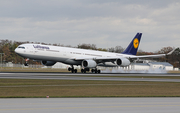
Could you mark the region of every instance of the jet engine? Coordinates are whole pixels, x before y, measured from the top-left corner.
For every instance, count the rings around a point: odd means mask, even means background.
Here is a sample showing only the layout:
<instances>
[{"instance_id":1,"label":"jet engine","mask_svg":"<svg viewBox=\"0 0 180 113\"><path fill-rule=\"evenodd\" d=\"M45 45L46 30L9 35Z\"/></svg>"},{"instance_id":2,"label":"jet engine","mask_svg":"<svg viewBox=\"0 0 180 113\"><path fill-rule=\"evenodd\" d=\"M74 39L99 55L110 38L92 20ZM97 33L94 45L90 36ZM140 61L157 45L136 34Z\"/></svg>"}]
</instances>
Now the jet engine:
<instances>
[{"instance_id":1,"label":"jet engine","mask_svg":"<svg viewBox=\"0 0 180 113\"><path fill-rule=\"evenodd\" d=\"M82 67L89 68L94 68L98 65L97 64L94 60L83 60L82 63Z\"/></svg>"},{"instance_id":2,"label":"jet engine","mask_svg":"<svg viewBox=\"0 0 180 113\"><path fill-rule=\"evenodd\" d=\"M51 61L41 61L42 65L48 66L52 66L57 62Z\"/></svg>"},{"instance_id":3,"label":"jet engine","mask_svg":"<svg viewBox=\"0 0 180 113\"><path fill-rule=\"evenodd\" d=\"M120 66L124 67L130 65L130 61L128 59L124 58L118 58L120 59L116 59L116 63L119 67Z\"/></svg>"}]
</instances>

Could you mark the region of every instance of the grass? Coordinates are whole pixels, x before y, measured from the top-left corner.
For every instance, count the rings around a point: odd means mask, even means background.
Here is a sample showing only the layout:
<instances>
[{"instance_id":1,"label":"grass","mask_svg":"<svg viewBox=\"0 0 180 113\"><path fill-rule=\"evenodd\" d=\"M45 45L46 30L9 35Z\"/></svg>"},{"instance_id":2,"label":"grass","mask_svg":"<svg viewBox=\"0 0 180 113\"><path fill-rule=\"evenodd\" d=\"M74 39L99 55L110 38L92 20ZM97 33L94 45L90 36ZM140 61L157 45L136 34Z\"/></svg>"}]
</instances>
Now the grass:
<instances>
[{"instance_id":1,"label":"grass","mask_svg":"<svg viewBox=\"0 0 180 113\"><path fill-rule=\"evenodd\" d=\"M114 81L100 81L70 80L44 80L14 79L0 79L0 97L2 98L19 97L23 98L28 97L46 97L46 95L49 95L51 99L51 97L180 97L180 83L160 82L136 82Z\"/></svg>"},{"instance_id":2,"label":"grass","mask_svg":"<svg viewBox=\"0 0 180 113\"><path fill-rule=\"evenodd\" d=\"M47 80L15 79L0 79L0 98L28 98L26 97L45 98L47 94L51 97L180 97L180 83L162 82L133 82L127 81L129 82L123 81L99 81L77 80ZM68 72L67 69L45 69L37 68L39 69L33 68L0 68L0 72ZM133 78L154 78L175 79L180 79L180 77L176 76L147 76L114 76L114 74L110 75L112 76L105 76L107 75L100 76L98 75L97 77L112 77ZM95 75L90 75L86 74L88 75L71 75L74 76L95 77L97 76Z\"/></svg>"}]
</instances>

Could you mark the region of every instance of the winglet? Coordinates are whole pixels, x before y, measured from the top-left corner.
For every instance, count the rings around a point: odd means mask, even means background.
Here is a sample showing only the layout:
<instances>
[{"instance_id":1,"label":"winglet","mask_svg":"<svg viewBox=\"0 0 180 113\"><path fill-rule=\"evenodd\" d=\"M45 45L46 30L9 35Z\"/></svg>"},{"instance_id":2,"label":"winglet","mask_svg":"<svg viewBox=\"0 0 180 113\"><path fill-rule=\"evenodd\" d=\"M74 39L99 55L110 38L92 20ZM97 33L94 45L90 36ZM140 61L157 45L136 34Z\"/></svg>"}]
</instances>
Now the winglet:
<instances>
[{"instance_id":1,"label":"winglet","mask_svg":"<svg viewBox=\"0 0 180 113\"><path fill-rule=\"evenodd\" d=\"M140 42L142 34L143 33L137 33L136 35L131 42L124 52L121 53L123 54L136 55Z\"/></svg>"},{"instance_id":2,"label":"winglet","mask_svg":"<svg viewBox=\"0 0 180 113\"><path fill-rule=\"evenodd\" d=\"M174 49L165 55L170 55L177 49L179 48L176 48Z\"/></svg>"}]
</instances>

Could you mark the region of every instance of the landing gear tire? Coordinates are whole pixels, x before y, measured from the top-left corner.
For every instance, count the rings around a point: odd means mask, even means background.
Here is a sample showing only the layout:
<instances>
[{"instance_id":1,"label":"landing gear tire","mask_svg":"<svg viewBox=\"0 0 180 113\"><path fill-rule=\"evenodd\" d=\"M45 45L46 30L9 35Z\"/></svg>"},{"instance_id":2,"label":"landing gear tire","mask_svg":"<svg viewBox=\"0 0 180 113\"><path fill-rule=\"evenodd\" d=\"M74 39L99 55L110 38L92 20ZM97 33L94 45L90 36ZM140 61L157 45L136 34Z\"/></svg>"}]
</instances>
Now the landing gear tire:
<instances>
[{"instance_id":1,"label":"landing gear tire","mask_svg":"<svg viewBox=\"0 0 180 113\"><path fill-rule=\"evenodd\" d=\"M77 73L77 69L71 69L72 74L73 73Z\"/></svg>"},{"instance_id":2,"label":"landing gear tire","mask_svg":"<svg viewBox=\"0 0 180 113\"><path fill-rule=\"evenodd\" d=\"M81 73L86 73L86 69L81 69Z\"/></svg>"},{"instance_id":3,"label":"landing gear tire","mask_svg":"<svg viewBox=\"0 0 180 113\"><path fill-rule=\"evenodd\" d=\"M77 69L74 69L74 73L77 73Z\"/></svg>"},{"instance_id":4,"label":"landing gear tire","mask_svg":"<svg viewBox=\"0 0 180 113\"><path fill-rule=\"evenodd\" d=\"M24 66L28 66L28 65L27 61L25 64L24 62Z\"/></svg>"},{"instance_id":5,"label":"landing gear tire","mask_svg":"<svg viewBox=\"0 0 180 113\"><path fill-rule=\"evenodd\" d=\"M101 70L93 69L90 71L93 73L101 73Z\"/></svg>"},{"instance_id":6,"label":"landing gear tire","mask_svg":"<svg viewBox=\"0 0 180 113\"><path fill-rule=\"evenodd\" d=\"M81 73L84 73L84 69L81 69Z\"/></svg>"},{"instance_id":7,"label":"landing gear tire","mask_svg":"<svg viewBox=\"0 0 180 113\"><path fill-rule=\"evenodd\" d=\"M69 67L68 70L69 71L71 71L73 69Z\"/></svg>"},{"instance_id":8,"label":"landing gear tire","mask_svg":"<svg viewBox=\"0 0 180 113\"><path fill-rule=\"evenodd\" d=\"M74 69L71 69L71 72L74 73Z\"/></svg>"},{"instance_id":9,"label":"landing gear tire","mask_svg":"<svg viewBox=\"0 0 180 113\"><path fill-rule=\"evenodd\" d=\"M72 69L70 66L68 69L68 71L71 71L73 73L77 73L77 69L74 69L72 65Z\"/></svg>"},{"instance_id":10,"label":"landing gear tire","mask_svg":"<svg viewBox=\"0 0 180 113\"><path fill-rule=\"evenodd\" d=\"M98 70L98 73L101 73L101 70Z\"/></svg>"},{"instance_id":11,"label":"landing gear tire","mask_svg":"<svg viewBox=\"0 0 180 113\"><path fill-rule=\"evenodd\" d=\"M91 69L91 72L94 73L94 69Z\"/></svg>"},{"instance_id":12,"label":"landing gear tire","mask_svg":"<svg viewBox=\"0 0 180 113\"><path fill-rule=\"evenodd\" d=\"M97 73L97 69L95 69L95 73Z\"/></svg>"}]
</instances>

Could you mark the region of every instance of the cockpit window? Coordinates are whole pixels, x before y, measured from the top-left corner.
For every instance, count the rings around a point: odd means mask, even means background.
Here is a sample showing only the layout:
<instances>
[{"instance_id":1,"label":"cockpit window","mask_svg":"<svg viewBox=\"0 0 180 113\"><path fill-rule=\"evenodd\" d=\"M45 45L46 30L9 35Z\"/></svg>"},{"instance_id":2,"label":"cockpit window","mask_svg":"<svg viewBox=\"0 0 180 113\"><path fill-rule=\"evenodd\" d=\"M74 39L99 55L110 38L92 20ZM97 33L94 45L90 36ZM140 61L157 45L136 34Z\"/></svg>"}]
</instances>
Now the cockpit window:
<instances>
[{"instance_id":1,"label":"cockpit window","mask_svg":"<svg viewBox=\"0 0 180 113\"><path fill-rule=\"evenodd\" d=\"M25 49L25 47L21 46L20 46L17 48Z\"/></svg>"}]
</instances>

